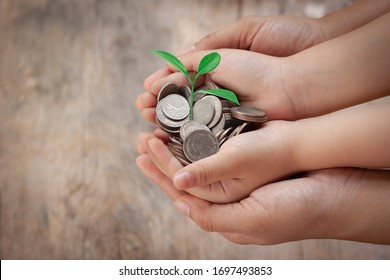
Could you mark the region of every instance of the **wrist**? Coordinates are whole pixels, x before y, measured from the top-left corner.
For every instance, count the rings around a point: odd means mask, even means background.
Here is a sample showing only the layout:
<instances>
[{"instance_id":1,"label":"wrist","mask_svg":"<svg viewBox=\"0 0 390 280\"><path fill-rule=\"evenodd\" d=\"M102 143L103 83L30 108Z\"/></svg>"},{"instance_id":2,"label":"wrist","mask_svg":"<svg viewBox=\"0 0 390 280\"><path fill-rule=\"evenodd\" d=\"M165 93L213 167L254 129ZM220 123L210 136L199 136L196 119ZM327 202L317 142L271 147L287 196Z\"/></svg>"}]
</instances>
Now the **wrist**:
<instances>
[{"instance_id":1,"label":"wrist","mask_svg":"<svg viewBox=\"0 0 390 280\"><path fill-rule=\"evenodd\" d=\"M388 183L390 179L390 172L377 170L355 169L346 168L342 169L329 170L331 174L323 185L323 198L322 211L324 214L320 217L319 232L320 238L327 238L384 244L390 244L389 232L390 230L390 223L388 223L390 215L387 198L390 194Z\"/></svg>"},{"instance_id":2,"label":"wrist","mask_svg":"<svg viewBox=\"0 0 390 280\"><path fill-rule=\"evenodd\" d=\"M306 118L312 116L308 104L309 99L306 98L311 96L305 92L312 90L311 89L309 78L310 78L303 66L306 57L294 55L287 57L281 59L280 64L281 64L279 73L281 73L278 77L278 81L273 84L275 85L280 85L278 91L283 93L288 104L289 111L283 119L288 120L297 120Z\"/></svg>"}]
</instances>

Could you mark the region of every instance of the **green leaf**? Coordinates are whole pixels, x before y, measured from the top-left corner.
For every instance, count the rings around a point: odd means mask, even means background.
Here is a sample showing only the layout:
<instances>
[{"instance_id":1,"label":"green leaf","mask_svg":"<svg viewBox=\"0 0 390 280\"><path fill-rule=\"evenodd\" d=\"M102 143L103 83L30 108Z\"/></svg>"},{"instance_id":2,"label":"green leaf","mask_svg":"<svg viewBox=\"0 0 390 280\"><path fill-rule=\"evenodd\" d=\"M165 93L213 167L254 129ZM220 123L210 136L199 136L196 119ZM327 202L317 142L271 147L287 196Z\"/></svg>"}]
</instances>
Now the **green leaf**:
<instances>
[{"instance_id":1,"label":"green leaf","mask_svg":"<svg viewBox=\"0 0 390 280\"><path fill-rule=\"evenodd\" d=\"M218 53L214 52L203 57L199 64L197 74L198 76L204 74L205 74L213 70L219 65L221 58L221 57Z\"/></svg>"},{"instance_id":2,"label":"green leaf","mask_svg":"<svg viewBox=\"0 0 390 280\"><path fill-rule=\"evenodd\" d=\"M153 50L150 52L162 58L168 63L181 72L186 76L189 77L188 71L187 71L185 67L180 60L173 55L167 52L159 50Z\"/></svg>"},{"instance_id":3,"label":"green leaf","mask_svg":"<svg viewBox=\"0 0 390 280\"><path fill-rule=\"evenodd\" d=\"M228 100L233 102L238 105L240 105L240 104L237 97L235 93L229 90L223 89L211 89L207 90L200 90L195 93L202 93L211 94Z\"/></svg>"}]
</instances>

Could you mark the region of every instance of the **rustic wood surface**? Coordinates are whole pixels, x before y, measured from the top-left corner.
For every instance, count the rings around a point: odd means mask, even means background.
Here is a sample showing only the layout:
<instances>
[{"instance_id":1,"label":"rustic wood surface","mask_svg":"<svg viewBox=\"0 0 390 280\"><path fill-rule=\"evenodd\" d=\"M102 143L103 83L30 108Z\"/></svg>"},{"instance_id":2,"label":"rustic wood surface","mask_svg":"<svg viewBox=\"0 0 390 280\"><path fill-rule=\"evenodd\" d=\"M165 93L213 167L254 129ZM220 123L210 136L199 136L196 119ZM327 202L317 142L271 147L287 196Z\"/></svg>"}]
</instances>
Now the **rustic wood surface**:
<instances>
[{"instance_id":1,"label":"rustic wood surface","mask_svg":"<svg viewBox=\"0 0 390 280\"><path fill-rule=\"evenodd\" d=\"M134 105L135 97L142 92L143 78L162 65L161 61L148 53L150 49L178 50L211 31L232 23L242 16L250 14L276 14L283 13L316 17L341 7L350 1L238 0L225 1L123 0L104 1L100 0L0 0L0 227L0 259L386 259L390 258L389 247L345 241L311 240L271 246L242 246L231 243L216 234L203 232L192 222L176 212L171 202L161 190L143 177L135 165L136 151L136 136L139 132L151 130L151 126L141 119Z\"/></svg>"}]
</instances>

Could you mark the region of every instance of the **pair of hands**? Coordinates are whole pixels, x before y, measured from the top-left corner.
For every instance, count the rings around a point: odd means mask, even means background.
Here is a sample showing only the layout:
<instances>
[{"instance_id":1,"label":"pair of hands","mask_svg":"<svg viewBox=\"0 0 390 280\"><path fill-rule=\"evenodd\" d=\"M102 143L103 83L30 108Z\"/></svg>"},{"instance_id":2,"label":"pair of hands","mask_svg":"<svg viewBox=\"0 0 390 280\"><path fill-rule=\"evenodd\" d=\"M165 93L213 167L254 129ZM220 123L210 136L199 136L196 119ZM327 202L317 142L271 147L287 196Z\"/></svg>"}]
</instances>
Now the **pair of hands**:
<instances>
[{"instance_id":1,"label":"pair of hands","mask_svg":"<svg viewBox=\"0 0 390 280\"><path fill-rule=\"evenodd\" d=\"M350 169L325 170L304 174L299 178L290 179L286 177L301 170L291 169L291 152L289 148L289 133L293 127L293 122L273 120L278 119L295 120L305 115L304 103L297 95L293 96L286 86L285 77L295 78L293 65L287 59L273 56L286 56L300 51L327 39L318 20L282 16L262 18L246 18L227 28L207 36L195 44L195 50L182 55L181 59L187 68L194 71L206 49L227 48L218 50L222 57L220 66L206 77L235 92L243 105L261 108L268 113L271 120L261 129L234 137L225 143L217 154L183 168L166 147L167 135L158 129L152 134L144 133L139 136L138 149L141 154L137 159L138 166L145 175L155 182L174 200L177 209L191 218L205 230L219 232L231 241L240 243L270 244L309 238L335 238L381 242L374 238L368 239L363 229L357 229L356 225L370 218L366 215L356 216L361 203L369 203L372 198L363 186L372 182L369 177L390 179L387 171L370 171ZM155 115L156 97L159 89L168 82L186 84L185 78L169 67L156 72L145 80L145 92L138 97L137 104L144 118L154 123Z\"/></svg>"}]
</instances>

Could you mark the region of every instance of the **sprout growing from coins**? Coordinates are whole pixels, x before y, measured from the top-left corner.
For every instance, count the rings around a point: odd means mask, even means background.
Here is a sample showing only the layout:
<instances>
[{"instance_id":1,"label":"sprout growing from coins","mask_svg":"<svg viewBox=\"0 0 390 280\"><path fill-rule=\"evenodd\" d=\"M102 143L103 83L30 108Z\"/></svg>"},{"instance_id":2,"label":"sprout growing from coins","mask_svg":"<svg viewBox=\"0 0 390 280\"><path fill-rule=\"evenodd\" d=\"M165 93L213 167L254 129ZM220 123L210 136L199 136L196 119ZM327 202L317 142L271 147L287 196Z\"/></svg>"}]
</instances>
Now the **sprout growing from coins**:
<instances>
[{"instance_id":1,"label":"sprout growing from coins","mask_svg":"<svg viewBox=\"0 0 390 280\"><path fill-rule=\"evenodd\" d=\"M256 129L257 125L267 121L267 114L259 109L240 106L237 96L231 90L223 89L218 85L210 81L195 89L195 83L199 76L206 74L215 69L219 64L221 60L221 56L215 52L208 54L202 58L199 64L197 72L190 75L188 71L180 60L173 55L167 52L156 50L151 53L158 55L186 76L191 87L184 85L180 87L174 83L167 83L160 90L157 97L156 112L156 122L162 129L169 133L170 142L167 143L168 149L184 166L212 155L218 152L220 147L229 139L237 135L251 130Z\"/></svg>"},{"instance_id":2,"label":"sprout growing from coins","mask_svg":"<svg viewBox=\"0 0 390 280\"><path fill-rule=\"evenodd\" d=\"M236 95L232 91L224 89L206 89L195 92L195 83L198 77L202 75L210 72L216 68L219 64L221 60L221 57L219 53L215 52L210 53L203 57L199 64L197 73L192 78L187 70L181 61L171 53L159 50L153 50L152 53L159 56L174 67L185 75L189 81L191 89L191 92L189 102L190 108L189 117L191 121L193 118L193 105L195 94L201 93L214 95L228 100L238 105L240 105Z\"/></svg>"}]
</instances>

